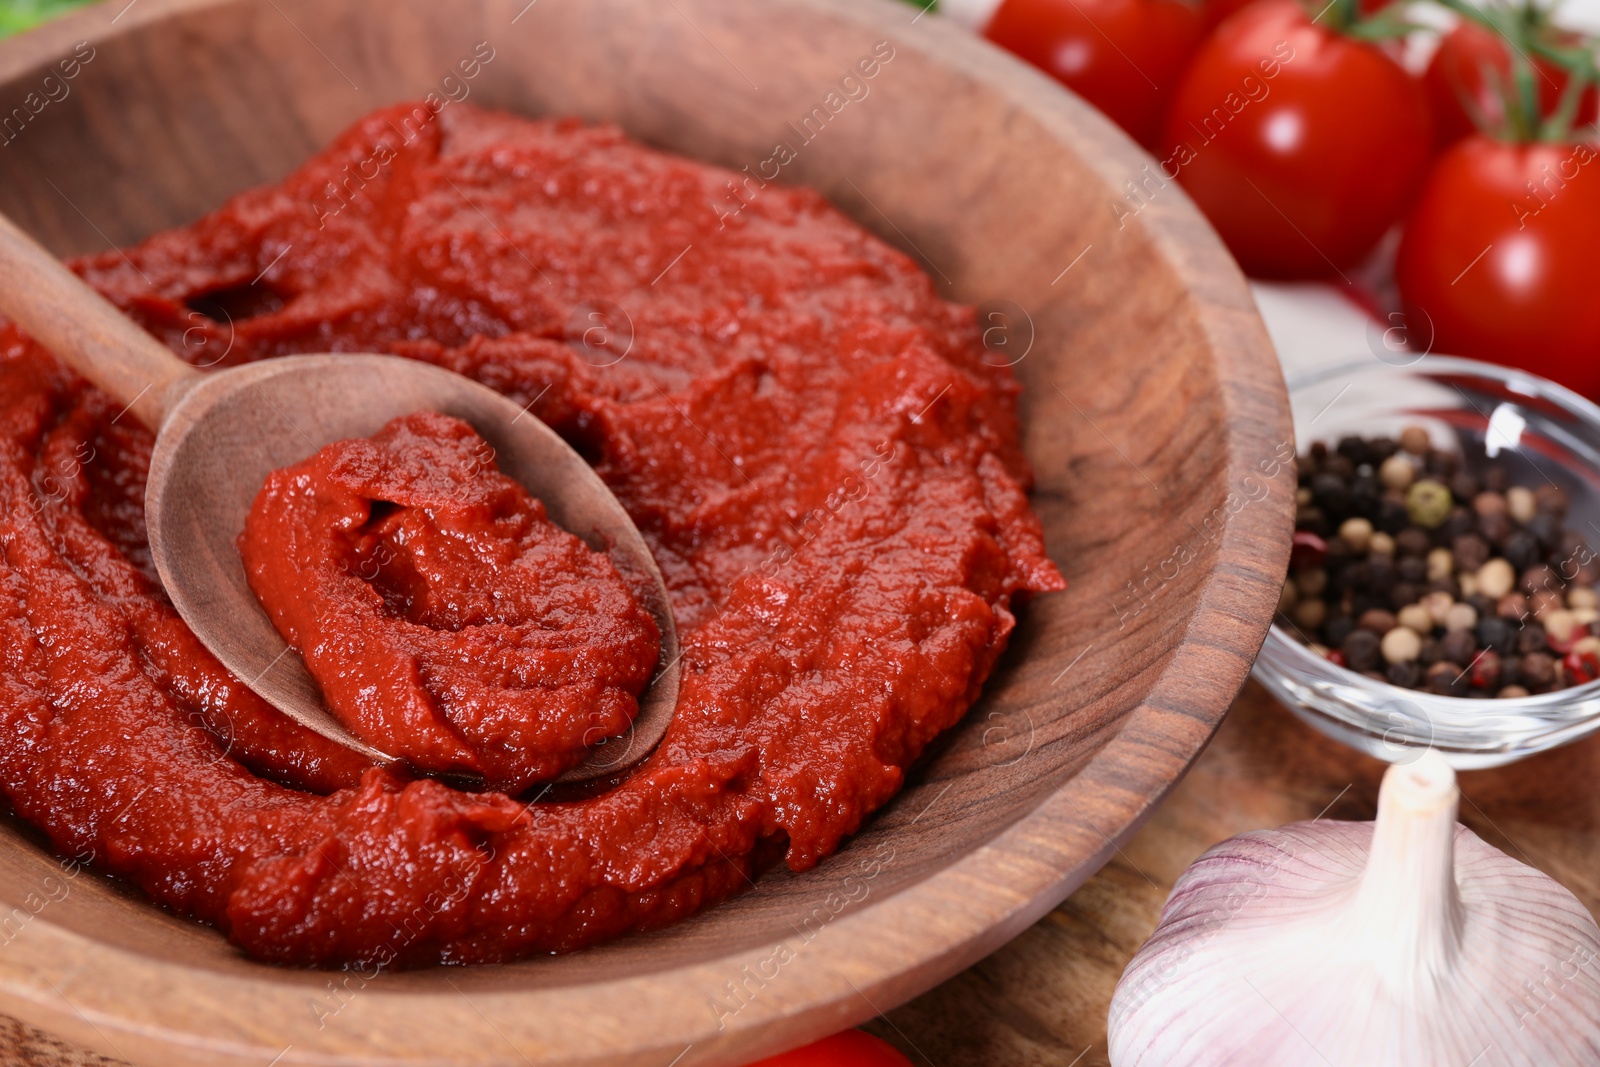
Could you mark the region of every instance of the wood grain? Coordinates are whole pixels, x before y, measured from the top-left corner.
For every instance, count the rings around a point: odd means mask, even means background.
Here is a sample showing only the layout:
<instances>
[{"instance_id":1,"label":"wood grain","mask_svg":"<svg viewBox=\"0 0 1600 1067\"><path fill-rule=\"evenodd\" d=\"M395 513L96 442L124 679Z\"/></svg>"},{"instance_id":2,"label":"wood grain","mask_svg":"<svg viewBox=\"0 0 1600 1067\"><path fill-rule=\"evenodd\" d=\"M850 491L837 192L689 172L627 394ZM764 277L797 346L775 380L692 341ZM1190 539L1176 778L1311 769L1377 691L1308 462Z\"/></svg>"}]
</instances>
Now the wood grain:
<instances>
[{"instance_id":1,"label":"wood grain","mask_svg":"<svg viewBox=\"0 0 1600 1067\"><path fill-rule=\"evenodd\" d=\"M355 986L330 1022L311 1009L340 977L268 968L244 960L218 937L85 878L0 953L0 1006L35 1024L142 1064L366 1063L732 1065L853 1023L911 999L1022 932L1099 868L1154 808L1213 733L1263 639L1286 565L1294 478L1274 461L1291 437L1281 376L1242 276L1176 185L1130 216L1114 207L1148 159L1101 117L1042 76L956 29L887 0L402 0L142 0L117 17L95 8L0 45L0 101L22 96L80 39L96 49L67 97L0 151L0 206L61 255L106 248L194 218L243 188L280 178L360 114L429 91L482 41L497 52L469 89L476 104L615 122L644 141L736 169L761 163L780 139L800 144L781 179L816 188L885 239L919 257L948 296L974 303L1009 301L1028 452L1038 473L1034 502L1071 590L1033 603L980 703L914 772L906 789L833 858L800 877L774 871L746 894L686 924L579 954L498 968L383 974ZM0 836L0 903L16 903L56 867L27 837ZM865 96L833 111L842 78L881 47L888 53ZM825 130L799 133L805 115Z\"/></svg>"},{"instance_id":2,"label":"wood grain","mask_svg":"<svg viewBox=\"0 0 1600 1067\"><path fill-rule=\"evenodd\" d=\"M0 311L53 351L149 428L159 427L174 386L196 376L196 372L97 293L93 291L5 216L0 214Z\"/></svg>"},{"instance_id":3,"label":"wood grain","mask_svg":"<svg viewBox=\"0 0 1600 1067\"><path fill-rule=\"evenodd\" d=\"M866 1027L900 1048L920 1067L1106 1067L1105 1022L1112 991L1130 957L1150 934L1175 877L1207 847L1235 834L1311 818L1371 820L1384 765L1320 736L1280 707L1254 683L1246 688L1213 742L1159 811L1103 869L1054 910L996 953ZM1546 872L1573 891L1592 912L1600 912L1600 867L1594 860L1600 797L1575 785L1600 775L1600 736L1496 770L1462 773L1462 820L1489 843ZM33 1067L102 1067L109 1062L14 1023L0 1030L0 1064Z\"/></svg>"}]
</instances>

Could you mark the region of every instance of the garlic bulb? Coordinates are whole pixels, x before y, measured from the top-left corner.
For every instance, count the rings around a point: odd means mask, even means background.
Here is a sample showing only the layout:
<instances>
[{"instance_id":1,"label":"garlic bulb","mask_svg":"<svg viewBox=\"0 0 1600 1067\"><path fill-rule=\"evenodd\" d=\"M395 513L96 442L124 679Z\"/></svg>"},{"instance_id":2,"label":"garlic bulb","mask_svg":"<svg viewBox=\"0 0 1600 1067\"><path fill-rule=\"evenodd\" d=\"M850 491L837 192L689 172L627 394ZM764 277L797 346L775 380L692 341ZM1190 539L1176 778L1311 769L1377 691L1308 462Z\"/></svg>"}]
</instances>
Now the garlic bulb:
<instances>
[{"instance_id":1,"label":"garlic bulb","mask_svg":"<svg viewBox=\"0 0 1600 1067\"><path fill-rule=\"evenodd\" d=\"M1156 931L1131 962L1116 989L1108 1022L1112 1067L1572 1067L1600 1064L1600 929L1576 898L1552 879L1496 850L1455 821L1459 797L1452 768L1431 751L1412 764L1391 767L1384 777L1376 823L1309 822L1235 837L1211 849L1179 878Z\"/></svg>"}]
</instances>

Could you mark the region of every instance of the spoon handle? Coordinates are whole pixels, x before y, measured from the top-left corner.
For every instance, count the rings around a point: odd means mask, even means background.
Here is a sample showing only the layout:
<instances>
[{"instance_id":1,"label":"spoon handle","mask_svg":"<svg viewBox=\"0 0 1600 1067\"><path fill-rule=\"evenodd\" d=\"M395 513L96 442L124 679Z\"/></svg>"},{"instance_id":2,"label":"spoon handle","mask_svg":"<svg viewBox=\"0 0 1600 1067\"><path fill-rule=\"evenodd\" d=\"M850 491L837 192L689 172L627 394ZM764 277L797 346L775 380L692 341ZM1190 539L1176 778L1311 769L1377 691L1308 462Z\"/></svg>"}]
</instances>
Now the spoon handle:
<instances>
[{"instance_id":1,"label":"spoon handle","mask_svg":"<svg viewBox=\"0 0 1600 1067\"><path fill-rule=\"evenodd\" d=\"M153 431L158 430L170 403L176 400L174 383L200 374L131 320L0 213L0 312L107 394Z\"/></svg>"}]
</instances>

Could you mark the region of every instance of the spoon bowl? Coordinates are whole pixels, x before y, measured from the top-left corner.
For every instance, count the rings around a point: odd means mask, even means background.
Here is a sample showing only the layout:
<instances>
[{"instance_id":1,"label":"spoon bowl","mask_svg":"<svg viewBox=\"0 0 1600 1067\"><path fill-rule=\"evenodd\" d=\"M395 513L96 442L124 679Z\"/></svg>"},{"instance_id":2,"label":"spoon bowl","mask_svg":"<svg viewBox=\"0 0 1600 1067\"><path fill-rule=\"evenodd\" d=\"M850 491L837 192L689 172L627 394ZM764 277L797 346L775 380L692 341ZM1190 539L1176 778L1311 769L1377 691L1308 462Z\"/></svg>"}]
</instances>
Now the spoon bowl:
<instances>
[{"instance_id":1,"label":"spoon bowl","mask_svg":"<svg viewBox=\"0 0 1600 1067\"><path fill-rule=\"evenodd\" d=\"M299 724L380 762L396 758L351 733L328 708L305 663L283 639L249 587L237 542L250 507L268 476L340 440L371 436L394 418L428 410L469 423L493 450L498 468L542 501L551 521L611 558L655 620L660 633L660 667L639 699L638 713L626 734L603 741L556 782L578 784L615 777L643 761L663 738L676 708L680 675L678 639L665 583L647 546L621 504L582 457L537 417L491 389L442 368L397 357L373 354L323 354L286 357L203 374L173 355L0 214L0 309L158 434L146 485L145 515L151 554L170 600L200 641L241 681Z\"/></svg>"},{"instance_id":2,"label":"spoon bowl","mask_svg":"<svg viewBox=\"0 0 1600 1067\"><path fill-rule=\"evenodd\" d=\"M304 662L284 641L249 587L237 542L250 506L268 475L340 440L373 435L394 418L425 410L452 416L470 424L493 449L498 467L544 503L551 521L611 558L641 597L661 632L660 669L640 699L639 712L629 733L605 742L557 781L573 783L614 775L634 765L652 751L668 727L676 704L679 670L676 630L661 576L636 526L593 469L542 421L489 388L438 367L398 357L369 354L320 354L273 359L207 376L183 393L166 419L152 457L146 492L147 524L154 563L176 608L210 651L254 691L294 719L325 736L387 763L394 757L352 735L328 709Z\"/></svg>"}]
</instances>

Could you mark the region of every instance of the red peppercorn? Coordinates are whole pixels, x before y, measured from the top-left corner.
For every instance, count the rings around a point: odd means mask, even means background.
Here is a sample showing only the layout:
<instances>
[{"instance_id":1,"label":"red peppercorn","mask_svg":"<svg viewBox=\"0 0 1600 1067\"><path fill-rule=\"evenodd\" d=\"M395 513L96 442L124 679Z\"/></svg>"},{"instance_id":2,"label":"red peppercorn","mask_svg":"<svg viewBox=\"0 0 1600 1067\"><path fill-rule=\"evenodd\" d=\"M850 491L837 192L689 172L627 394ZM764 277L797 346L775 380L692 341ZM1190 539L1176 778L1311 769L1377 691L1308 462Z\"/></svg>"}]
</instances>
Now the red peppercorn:
<instances>
[{"instance_id":1,"label":"red peppercorn","mask_svg":"<svg viewBox=\"0 0 1600 1067\"><path fill-rule=\"evenodd\" d=\"M1560 640L1547 634L1547 642L1551 650L1562 655L1568 653L1576 644L1579 640L1589 635L1590 629L1586 624L1576 624L1565 640Z\"/></svg>"},{"instance_id":2,"label":"red peppercorn","mask_svg":"<svg viewBox=\"0 0 1600 1067\"><path fill-rule=\"evenodd\" d=\"M1337 649L1330 649L1326 655L1327 660L1338 667L1346 667L1345 656Z\"/></svg>"},{"instance_id":3,"label":"red peppercorn","mask_svg":"<svg viewBox=\"0 0 1600 1067\"><path fill-rule=\"evenodd\" d=\"M1502 672L1501 659L1493 650L1484 650L1474 661L1471 671L1471 683L1474 688L1493 690L1498 688Z\"/></svg>"},{"instance_id":4,"label":"red peppercorn","mask_svg":"<svg viewBox=\"0 0 1600 1067\"><path fill-rule=\"evenodd\" d=\"M1324 539L1307 530L1297 530L1293 536L1291 555L1291 570L1299 570L1317 568L1322 566L1326 556L1326 543Z\"/></svg>"},{"instance_id":5,"label":"red peppercorn","mask_svg":"<svg viewBox=\"0 0 1600 1067\"><path fill-rule=\"evenodd\" d=\"M1581 685L1600 678L1600 655L1592 651L1579 651L1575 650L1568 653L1563 660L1569 685Z\"/></svg>"}]
</instances>

